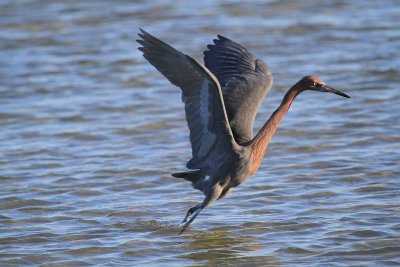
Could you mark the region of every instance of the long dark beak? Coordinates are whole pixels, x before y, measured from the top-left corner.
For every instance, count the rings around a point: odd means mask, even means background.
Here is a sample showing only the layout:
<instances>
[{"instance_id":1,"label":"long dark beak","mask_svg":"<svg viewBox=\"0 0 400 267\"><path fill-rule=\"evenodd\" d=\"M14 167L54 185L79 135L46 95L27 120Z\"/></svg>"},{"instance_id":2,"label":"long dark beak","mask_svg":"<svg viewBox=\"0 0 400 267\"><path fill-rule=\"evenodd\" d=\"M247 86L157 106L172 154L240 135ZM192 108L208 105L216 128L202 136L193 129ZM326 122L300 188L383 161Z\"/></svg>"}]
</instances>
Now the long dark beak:
<instances>
[{"instance_id":1,"label":"long dark beak","mask_svg":"<svg viewBox=\"0 0 400 267\"><path fill-rule=\"evenodd\" d=\"M350 96L348 96L348 95L341 92L327 85L325 85L323 86L321 91L326 92L334 93L335 94L339 95L343 97L350 98Z\"/></svg>"}]
</instances>

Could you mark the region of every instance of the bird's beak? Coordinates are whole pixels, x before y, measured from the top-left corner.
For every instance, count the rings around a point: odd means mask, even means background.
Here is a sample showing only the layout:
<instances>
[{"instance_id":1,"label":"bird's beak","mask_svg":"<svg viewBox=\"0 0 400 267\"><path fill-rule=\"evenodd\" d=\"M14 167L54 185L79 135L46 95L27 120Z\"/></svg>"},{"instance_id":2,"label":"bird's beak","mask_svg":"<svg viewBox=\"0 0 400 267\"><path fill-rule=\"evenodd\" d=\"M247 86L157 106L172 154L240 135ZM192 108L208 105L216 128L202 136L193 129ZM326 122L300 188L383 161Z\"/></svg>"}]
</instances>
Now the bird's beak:
<instances>
[{"instance_id":1,"label":"bird's beak","mask_svg":"<svg viewBox=\"0 0 400 267\"><path fill-rule=\"evenodd\" d=\"M328 92L333 93L339 95L343 97L350 98L350 96L348 96L348 95L341 92L327 85L323 85L325 86L322 86L321 91L324 92Z\"/></svg>"}]
</instances>

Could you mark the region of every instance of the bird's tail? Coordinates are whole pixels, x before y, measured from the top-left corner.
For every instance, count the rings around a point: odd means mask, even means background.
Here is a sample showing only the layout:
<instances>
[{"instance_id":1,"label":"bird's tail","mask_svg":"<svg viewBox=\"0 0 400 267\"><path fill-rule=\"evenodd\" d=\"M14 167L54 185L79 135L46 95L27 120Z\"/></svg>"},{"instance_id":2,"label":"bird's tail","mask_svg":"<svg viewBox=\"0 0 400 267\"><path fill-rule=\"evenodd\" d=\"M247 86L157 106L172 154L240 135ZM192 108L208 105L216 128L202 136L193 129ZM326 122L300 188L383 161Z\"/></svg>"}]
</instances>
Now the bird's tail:
<instances>
[{"instance_id":1,"label":"bird's tail","mask_svg":"<svg viewBox=\"0 0 400 267\"><path fill-rule=\"evenodd\" d=\"M201 178L200 171L201 170L194 170L192 171L178 172L170 174L174 177L178 178L182 178L191 182L195 182L199 179Z\"/></svg>"}]
</instances>

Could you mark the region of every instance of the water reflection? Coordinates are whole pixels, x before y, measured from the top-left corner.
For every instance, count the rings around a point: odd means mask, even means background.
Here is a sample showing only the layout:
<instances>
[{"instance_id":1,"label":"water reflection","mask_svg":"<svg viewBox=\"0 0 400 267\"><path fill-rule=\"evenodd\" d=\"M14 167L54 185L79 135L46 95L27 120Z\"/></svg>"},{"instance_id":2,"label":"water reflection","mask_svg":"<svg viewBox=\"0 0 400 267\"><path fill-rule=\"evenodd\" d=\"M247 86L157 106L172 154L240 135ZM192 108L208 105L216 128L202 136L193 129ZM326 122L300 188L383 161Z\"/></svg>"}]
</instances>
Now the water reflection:
<instances>
[{"instance_id":1,"label":"water reflection","mask_svg":"<svg viewBox=\"0 0 400 267\"><path fill-rule=\"evenodd\" d=\"M183 249L193 251L182 256L183 257L197 262L201 262L209 266L215 266L215 264L219 264L222 260L226 263L235 263L239 262L239 259L243 257L243 252L252 252L262 250L262 245L256 242L256 238L253 236L239 235L241 236L234 236L231 232L210 229L210 231L205 233L199 233L186 235L182 237L187 240L182 246Z\"/></svg>"}]
</instances>

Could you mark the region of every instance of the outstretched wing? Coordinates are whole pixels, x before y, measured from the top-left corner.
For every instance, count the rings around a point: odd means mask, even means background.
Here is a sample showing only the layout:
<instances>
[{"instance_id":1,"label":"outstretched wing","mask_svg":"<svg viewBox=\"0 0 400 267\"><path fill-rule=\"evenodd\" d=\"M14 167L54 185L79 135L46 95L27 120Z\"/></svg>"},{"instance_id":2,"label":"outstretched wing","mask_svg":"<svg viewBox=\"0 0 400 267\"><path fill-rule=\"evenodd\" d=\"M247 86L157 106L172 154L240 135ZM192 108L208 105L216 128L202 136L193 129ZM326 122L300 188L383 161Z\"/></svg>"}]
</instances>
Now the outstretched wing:
<instances>
[{"instance_id":1,"label":"outstretched wing","mask_svg":"<svg viewBox=\"0 0 400 267\"><path fill-rule=\"evenodd\" d=\"M218 79L222 87L224 100L227 114L232 131L235 138L238 143L242 143L253 139L253 125L256 114L264 98L269 91L272 85L272 75L270 70L266 64L257 58L244 47L222 36L218 35L218 39L214 39L214 44L207 46L209 50L204 52L204 57L205 65Z\"/></svg>"},{"instance_id":2,"label":"outstretched wing","mask_svg":"<svg viewBox=\"0 0 400 267\"><path fill-rule=\"evenodd\" d=\"M228 121L224 105L221 89L217 79L202 65L192 58L182 53L141 29L140 39L136 41L143 46L138 48L143 52L144 57L173 84L181 88L182 92L182 99L185 104L185 108L186 118L190 132L190 140L192 148L192 154L193 158L188 162L187 167L192 169L204 167L204 160L212 155L219 154L228 153L232 151L232 147L235 143Z\"/></svg>"}]
</instances>

